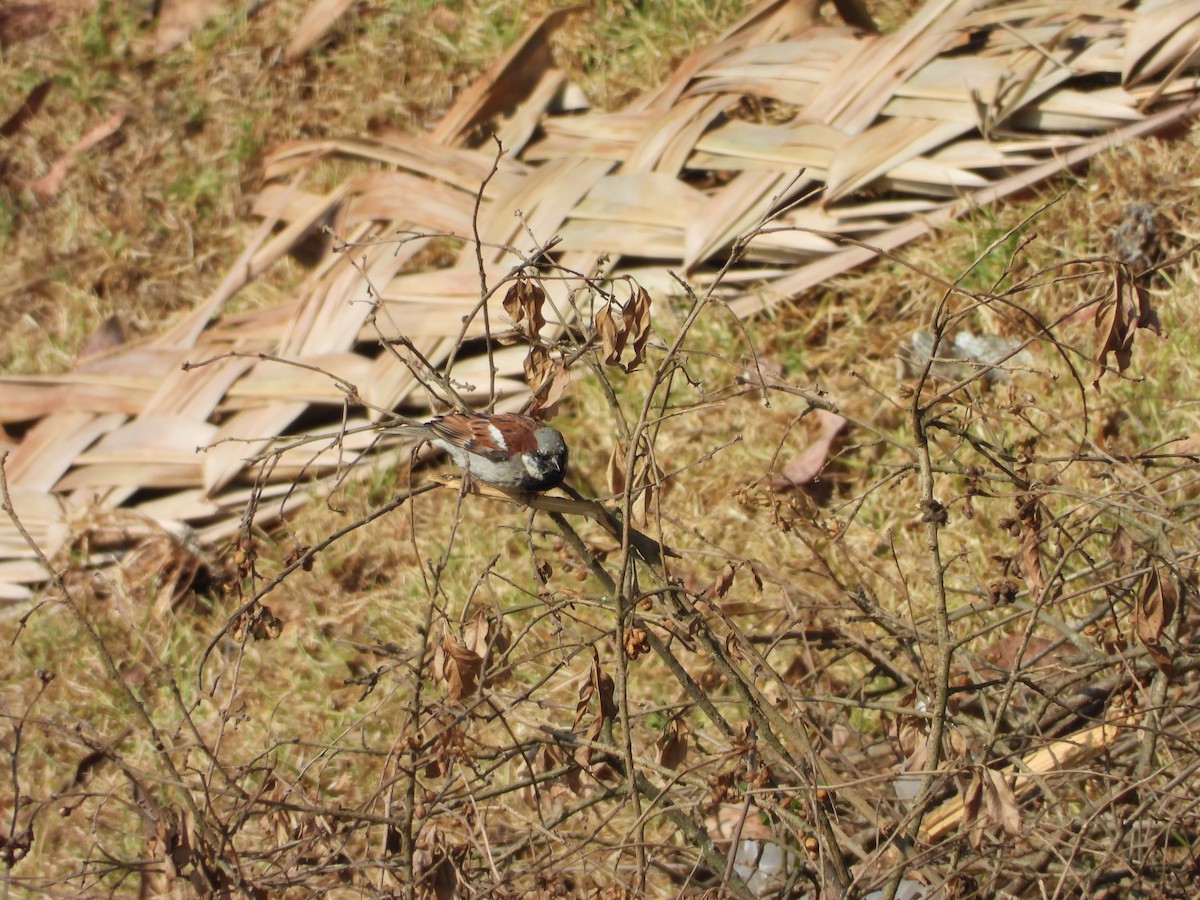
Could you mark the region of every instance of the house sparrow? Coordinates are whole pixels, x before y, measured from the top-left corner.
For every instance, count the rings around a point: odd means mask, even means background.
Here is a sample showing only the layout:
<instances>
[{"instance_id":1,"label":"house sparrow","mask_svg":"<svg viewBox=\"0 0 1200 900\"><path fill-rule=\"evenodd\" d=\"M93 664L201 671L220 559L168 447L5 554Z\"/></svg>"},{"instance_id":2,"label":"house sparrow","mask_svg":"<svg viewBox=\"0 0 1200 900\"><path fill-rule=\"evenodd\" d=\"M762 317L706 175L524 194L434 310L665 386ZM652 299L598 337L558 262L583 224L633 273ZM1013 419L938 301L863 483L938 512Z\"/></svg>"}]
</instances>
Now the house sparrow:
<instances>
[{"instance_id":1,"label":"house sparrow","mask_svg":"<svg viewBox=\"0 0 1200 900\"><path fill-rule=\"evenodd\" d=\"M559 485L565 476L568 458L568 449L559 431L532 417L513 413L494 414L453 412L422 423L408 423L387 429L385 433L419 436L447 452L456 463L479 481L508 490L543 491Z\"/></svg>"}]
</instances>

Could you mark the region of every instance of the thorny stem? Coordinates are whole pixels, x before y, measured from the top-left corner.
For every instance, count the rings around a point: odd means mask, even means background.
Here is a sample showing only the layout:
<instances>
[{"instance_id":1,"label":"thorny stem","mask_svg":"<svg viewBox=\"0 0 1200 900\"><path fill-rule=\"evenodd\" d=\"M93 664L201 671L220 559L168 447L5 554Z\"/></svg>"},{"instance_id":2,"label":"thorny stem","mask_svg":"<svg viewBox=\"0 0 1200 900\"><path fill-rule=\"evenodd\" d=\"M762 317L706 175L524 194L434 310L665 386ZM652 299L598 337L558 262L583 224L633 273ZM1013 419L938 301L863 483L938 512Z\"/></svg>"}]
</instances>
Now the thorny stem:
<instances>
[{"instance_id":1,"label":"thorny stem","mask_svg":"<svg viewBox=\"0 0 1200 900\"><path fill-rule=\"evenodd\" d=\"M484 340L488 366L489 385L488 396L490 410L497 399L495 386L497 371L494 359L494 352L490 322L490 303L485 302L489 295L485 263L483 257L483 243L479 228L479 213L487 186L498 171L499 163L505 152L499 139L493 133L492 137L496 144L496 153L489 171L482 181L475 197L472 218L472 227L477 266L480 280L480 296L486 299L481 308L484 322Z\"/></svg>"},{"instance_id":2,"label":"thorny stem","mask_svg":"<svg viewBox=\"0 0 1200 900\"><path fill-rule=\"evenodd\" d=\"M628 673L628 660L625 650L625 633L633 624L634 603L631 597L631 590L623 589L617 594L617 625L615 637L617 659L614 668L615 675L614 686L623 733L621 747L628 779L628 796L633 805L636 816L636 824L633 838L637 867L637 882L634 889L637 895L644 895L647 873L647 862L645 848L645 826L640 793L635 787L636 762L634 756L632 729L633 720L629 706Z\"/></svg>"},{"instance_id":3,"label":"thorny stem","mask_svg":"<svg viewBox=\"0 0 1200 900\"><path fill-rule=\"evenodd\" d=\"M910 424L916 441L918 469L926 552L928 556L930 586L933 592L934 622L937 641L937 654L933 674L933 692L930 729L926 742L927 761L913 806L901 835L901 850L906 855L914 843L925 815L932 806L941 758L950 690L950 671L953 647L940 544L940 529L945 521L945 509L935 498L935 479L932 466L925 418L927 410L921 403L919 391L914 397L910 412ZM899 865L884 889L883 900L893 900L905 870Z\"/></svg>"},{"instance_id":4,"label":"thorny stem","mask_svg":"<svg viewBox=\"0 0 1200 900\"><path fill-rule=\"evenodd\" d=\"M12 747L9 751L12 787L12 814L7 838L0 832L0 847L6 848L2 898L8 898L10 890L10 870L19 860L16 855L17 844L20 839L18 835L18 826L20 814L22 808L19 763L24 730L31 712L53 679L53 674L44 674L38 670L39 686L35 694L29 701L19 720L12 728ZM32 823L36 812L31 815L23 836L32 839ZM4 508L7 513L9 509L6 492ZM0 454L0 468L3 464L3 456Z\"/></svg>"},{"instance_id":5,"label":"thorny stem","mask_svg":"<svg viewBox=\"0 0 1200 900\"><path fill-rule=\"evenodd\" d=\"M627 661L624 648L624 633L631 623L632 602L626 590L618 590L616 583L598 562L579 536L561 513L551 511L550 516L564 537L601 583L617 606L617 623L615 633L616 659L614 684L623 731L622 753L627 779L627 797L633 803L638 822L634 838L635 852L638 863L638 883L635 890L640 894L645 891L646 864L643 816L640 797L634 779L636 764L633 753L631 719L628 707Z\"/></svg>"},{"instance_id":6,"label":"thorny stem","mask_svg":"<svg viewBox=\"0 0 1200 900\"><path fill-rule=\"evenodd\" d=\"M437 605L437 596L441 589L441 578L449 562L458 527L462 519L462 507L466 486L465 481L458 493L444 552L433 568L433 580L429 587L429 599L425 607L425 616L417 637L419 645L413 661L411 684L411 699L408 712L410 738L421 734L422 687L424 680L424 664ZM420 742L413 739L408 750L408 763L405 776L405 798L400 832L401 855L408 878L404 885L405 895L409 900L416 897L418 884L413 868L416 837L415 833L420 747ZM418 833L421 825L416 825Z\"/></svg>"},{"instance_id":7,"label":"thorny stem","mask_svg":"<svg viewBox=\"0 0 1200 900\"><path fill-rule=\"evenodd\" d=\"M413 861L416 837L413 833L417 800L419 741L413 740L406 755L402 749L398 758L408 757L405 776L404 806L401 812L400 845L403 872L407 873L408 878L404 885L405 896L411 900L416 896L417 881L413 872ZM422 698L422 687L424 679L424 662L432 628L435 604L431 598L425 609L425 616L417 635L419 646L413 661L410 685L411 697L408 712L408 720L410 724L410 736L414 738L420 733Z\"/></svg>"}]
</instances>

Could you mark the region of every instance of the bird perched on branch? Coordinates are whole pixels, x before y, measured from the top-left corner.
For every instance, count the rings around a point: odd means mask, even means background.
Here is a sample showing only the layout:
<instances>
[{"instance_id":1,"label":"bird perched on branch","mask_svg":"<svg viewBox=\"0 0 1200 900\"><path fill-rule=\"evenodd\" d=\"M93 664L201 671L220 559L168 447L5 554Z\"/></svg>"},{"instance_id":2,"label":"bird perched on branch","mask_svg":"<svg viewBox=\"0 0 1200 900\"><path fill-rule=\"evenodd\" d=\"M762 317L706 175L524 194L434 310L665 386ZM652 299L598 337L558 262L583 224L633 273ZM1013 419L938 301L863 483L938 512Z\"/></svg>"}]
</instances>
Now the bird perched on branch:
<instances>
[{"instance_id":1,"label":"bird perched on branch","mask_svg":"<svg viewBox=\"0 0 1200 900\"><path fill-rule=\"evenodd\" d=\"M539 492L558 486L566 474L568 450L561 432L534 417L513 413L496 413L452 412L424 422L408 422L385 429L385 433L420 437L448 453L455 463L477 480L507 490Z\"/></svg>"}]
</instances>

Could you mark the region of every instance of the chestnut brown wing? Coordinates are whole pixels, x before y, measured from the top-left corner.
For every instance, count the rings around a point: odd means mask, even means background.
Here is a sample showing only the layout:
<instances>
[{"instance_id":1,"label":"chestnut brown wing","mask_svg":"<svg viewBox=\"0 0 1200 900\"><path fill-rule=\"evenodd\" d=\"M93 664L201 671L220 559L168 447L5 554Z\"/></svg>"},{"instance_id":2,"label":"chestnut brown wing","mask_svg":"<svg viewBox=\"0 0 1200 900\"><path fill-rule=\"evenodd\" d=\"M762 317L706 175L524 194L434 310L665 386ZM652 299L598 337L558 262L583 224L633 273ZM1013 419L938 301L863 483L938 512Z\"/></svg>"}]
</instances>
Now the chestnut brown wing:
<instances>
[{"instance_id":1,"label":"chestnut brown wing","mask_svg":"<svg viewBox=\"0 0 1200 900\"><path fill-rule=\"evenodd\" d=\"M526 416L511 413L494 415L452 413L432 419L427 426L432 436L486 458L501 461L514 455L538 449L535 432L540 423Z\"/></svg>"},{"instance_id":2,"label":"chestnut brown wing","mask_svg":"<svg viewBox=\"0 0 1200 900\"><path fill-rule=\"evenodd\" d=\"M513 413L502 413L487 417L489 436L494 435L494 430L498 430L510 454L514 455L538 450L537 430L542 427L542 422L529 416Z\"/></svg>"}]
</instances>

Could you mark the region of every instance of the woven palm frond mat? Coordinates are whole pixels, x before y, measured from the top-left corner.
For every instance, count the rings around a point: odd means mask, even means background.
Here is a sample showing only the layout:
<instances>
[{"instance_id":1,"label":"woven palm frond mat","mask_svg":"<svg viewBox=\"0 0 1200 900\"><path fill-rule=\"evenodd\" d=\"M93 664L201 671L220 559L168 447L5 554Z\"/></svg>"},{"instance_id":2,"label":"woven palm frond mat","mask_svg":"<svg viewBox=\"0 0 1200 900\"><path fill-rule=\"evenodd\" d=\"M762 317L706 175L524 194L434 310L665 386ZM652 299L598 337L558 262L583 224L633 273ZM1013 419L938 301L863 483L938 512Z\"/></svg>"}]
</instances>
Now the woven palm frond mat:
<instances>
[{"instance_id":1,"label":"woven palm frond mat","mask_svg":"<svg viewBox=\"0 0 1200 900\"><path fill-rule=\"evenodd\" d=\"M947 219L1025 187L1107 148L1188 119L1200 109L1200 2L929 2L901 29L883 36L865 31L863 14L848 0L837 7L859 27L816 25L812 3L761 2L718 40L688 56L663 86L616 113L560 111L566 78L552 66L548 39L565 14L543 18L470 89L429 135L298 143L279 148L266 160L265 185L253 208L262 224L213 295L179 324L153 340L121 346L60 376L7 376L0 385L0 421L23 435L10 452L5 471L18 518L47 556L79 547L79 529L91 529L87 549L99 561L156 533L208 547L236 533L250 499L258 497L258 521L281 516L308 494L296 482L331 480L377 437L366 427L396 408L419 409L430 401L411 360L417 356L478 390L467 398L484 403L491 390L518 402L530 394L522 376L526 345L495 346L495 385L484 352L466 353L484 333L514 330L498 289L481 311L481 276L491 290L551 242L555 271L634 277L651 291L668 290L668 270L684 273L697 286L711 280L736 240L774 211L782 214L748 246L724 287L733 310L745 318L872 258L870 246L892 249ZM285 305L223 317L225 302L305 240L327 228L345 250L326 254ZM23 599L48 576L9 516L0 520L0 599ZM358 172L325 193L312 193L305 177L321 159L335 154L356 162ZM323 418L344 438L283 449L266 466L252 462ZM546 278L547 305L568 320L581 280ZM766 106L777 112L765 122L738 112Z\"/></svg>"}]
</instances>

